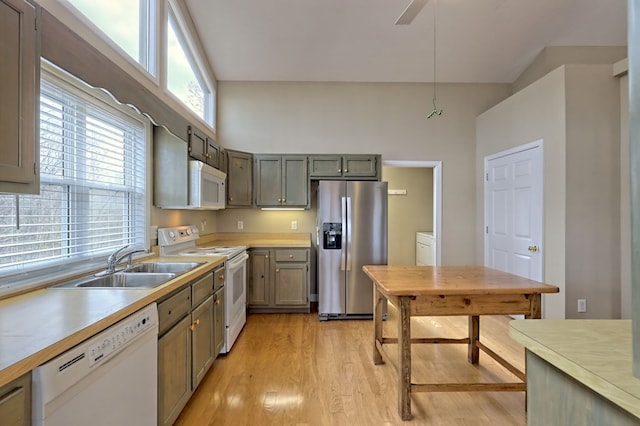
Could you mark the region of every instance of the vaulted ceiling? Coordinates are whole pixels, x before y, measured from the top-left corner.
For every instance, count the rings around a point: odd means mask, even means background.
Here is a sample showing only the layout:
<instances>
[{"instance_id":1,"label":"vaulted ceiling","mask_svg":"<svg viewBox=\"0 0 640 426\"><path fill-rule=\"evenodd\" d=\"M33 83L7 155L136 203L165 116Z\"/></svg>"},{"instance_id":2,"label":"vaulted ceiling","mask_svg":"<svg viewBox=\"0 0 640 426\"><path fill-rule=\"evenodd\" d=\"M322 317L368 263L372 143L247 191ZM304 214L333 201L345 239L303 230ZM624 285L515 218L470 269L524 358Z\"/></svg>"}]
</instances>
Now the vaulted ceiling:
<instances>
[{"instance_id":1,"label":"vaulted ceiling","mask_svg":"<svg viewBox=\"0 0 640 426\"><path fill-rule=\"evenodd\" d=\"M623 46L627 44L626 0L429 0L410 25L393 25L412 0L185 0L215 74L218 80L277 81L414 82L434 81L434 15L436 30L436 80L440 82L513 82L545 46Z\"/></svg>"}]
</instances>

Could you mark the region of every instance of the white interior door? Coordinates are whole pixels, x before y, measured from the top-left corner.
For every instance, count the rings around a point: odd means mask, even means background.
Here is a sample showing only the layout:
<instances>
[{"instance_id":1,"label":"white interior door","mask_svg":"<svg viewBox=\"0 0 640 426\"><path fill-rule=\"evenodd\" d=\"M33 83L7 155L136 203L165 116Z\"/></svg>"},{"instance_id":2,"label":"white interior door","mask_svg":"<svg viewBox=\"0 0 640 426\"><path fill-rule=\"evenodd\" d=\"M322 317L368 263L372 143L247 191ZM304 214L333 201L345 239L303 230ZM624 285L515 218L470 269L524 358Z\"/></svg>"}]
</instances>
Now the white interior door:
<instances>
[{"instance_id":1,"label":"white interior door","mask_svg":"<svg viewBox=\"0 0 640 426\"><path fill-rule=\"evenodd\" d=\"M485 158L485 266L497 269L539 281L543 280L542 244L543 226L543 189L542 142L539 141Z\"/></svg>"}]
</instances>

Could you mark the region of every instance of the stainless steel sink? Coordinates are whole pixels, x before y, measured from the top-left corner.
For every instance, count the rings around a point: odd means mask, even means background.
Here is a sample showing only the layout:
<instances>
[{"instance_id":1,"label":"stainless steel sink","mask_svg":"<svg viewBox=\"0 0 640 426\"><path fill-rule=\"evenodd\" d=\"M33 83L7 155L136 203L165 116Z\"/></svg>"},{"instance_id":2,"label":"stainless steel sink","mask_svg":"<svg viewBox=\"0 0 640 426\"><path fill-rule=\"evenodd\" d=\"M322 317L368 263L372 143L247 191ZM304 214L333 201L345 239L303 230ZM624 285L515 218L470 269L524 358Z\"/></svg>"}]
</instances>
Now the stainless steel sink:
<instances>
[{"instance_id":1,"label":"stainless steel sink","mask_svg":"<svg viewBox=\"0 0 640 426\"><path fill-rule=\"evenodd\" d=\"M100 276L91 276L78 279L67 282L54 286L54 288L153 288L167 282L175 277L176 273L134 273L119 272Z\"/></svg>"},{"instance_id":2,"label":"stainless steel sink","mask_svg":"<svg viewBox=\"0 0 640 426\"><path fill-rule=\"evenodd\" d=\"M125 289L154 288L169 281L178 275L185 273L203 264L194 262L148 262L133 265L124 270L110 274L104 272L93 275L72 280L54 286L51 288L120 288Z\"/></svg>"},{"instance_id":3,"label":"stainless steel sink","mask_svg":"<svg viewBox=\"0 0 640 426\"><path fill-rule=\"evenodd\" d=\"M203 264L204 263L188 262L151 262L147 263L141 263L135 264L127 268L124 272L129 273L171 273L180 274L191 270Z\"/></svg>"}]
</instances>

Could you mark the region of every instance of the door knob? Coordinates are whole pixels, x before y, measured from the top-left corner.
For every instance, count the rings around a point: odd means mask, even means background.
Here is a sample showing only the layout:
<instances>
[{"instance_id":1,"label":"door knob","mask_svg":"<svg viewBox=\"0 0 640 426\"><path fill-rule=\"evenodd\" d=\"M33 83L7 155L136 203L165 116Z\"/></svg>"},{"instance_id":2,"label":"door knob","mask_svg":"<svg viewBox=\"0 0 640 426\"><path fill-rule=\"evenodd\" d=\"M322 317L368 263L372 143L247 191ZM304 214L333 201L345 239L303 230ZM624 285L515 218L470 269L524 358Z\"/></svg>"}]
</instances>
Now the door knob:
<instances>
[{"instance_id":1,"label":"door knob","mask_svg":"<svg viewBox=\"0 0 640 426\"><path fill-rule=\"evenodd\" d=\"M528 250L532 252L536 252L538 251L538 247L534 245L533 246L529 246L528 249Z\"/></svg>"}]
</instances>

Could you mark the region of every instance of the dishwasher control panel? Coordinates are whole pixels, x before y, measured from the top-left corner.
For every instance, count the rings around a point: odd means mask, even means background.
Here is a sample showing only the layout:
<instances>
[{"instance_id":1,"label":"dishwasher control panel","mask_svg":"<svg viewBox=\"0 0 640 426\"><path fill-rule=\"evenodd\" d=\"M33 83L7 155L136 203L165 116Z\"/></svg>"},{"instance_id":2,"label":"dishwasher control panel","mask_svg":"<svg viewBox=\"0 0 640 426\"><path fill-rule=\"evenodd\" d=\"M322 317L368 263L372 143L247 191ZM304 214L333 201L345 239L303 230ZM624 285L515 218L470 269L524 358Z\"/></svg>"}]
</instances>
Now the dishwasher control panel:
<instances>
[{"instance_id":1,"label":"dishwasher control panel","mask_svg":"<svg viewBox=\"0 0 640 426\"><path fill-rule=\"evenodd\" d=\"M113 353L117 352L133 339L147 330L155 326L158 321L157 314L157 310L144 309L126 318L113 327L95 337L85 352L90 367L104 359L109 358Z\"/></svg>"}]
</instances>

